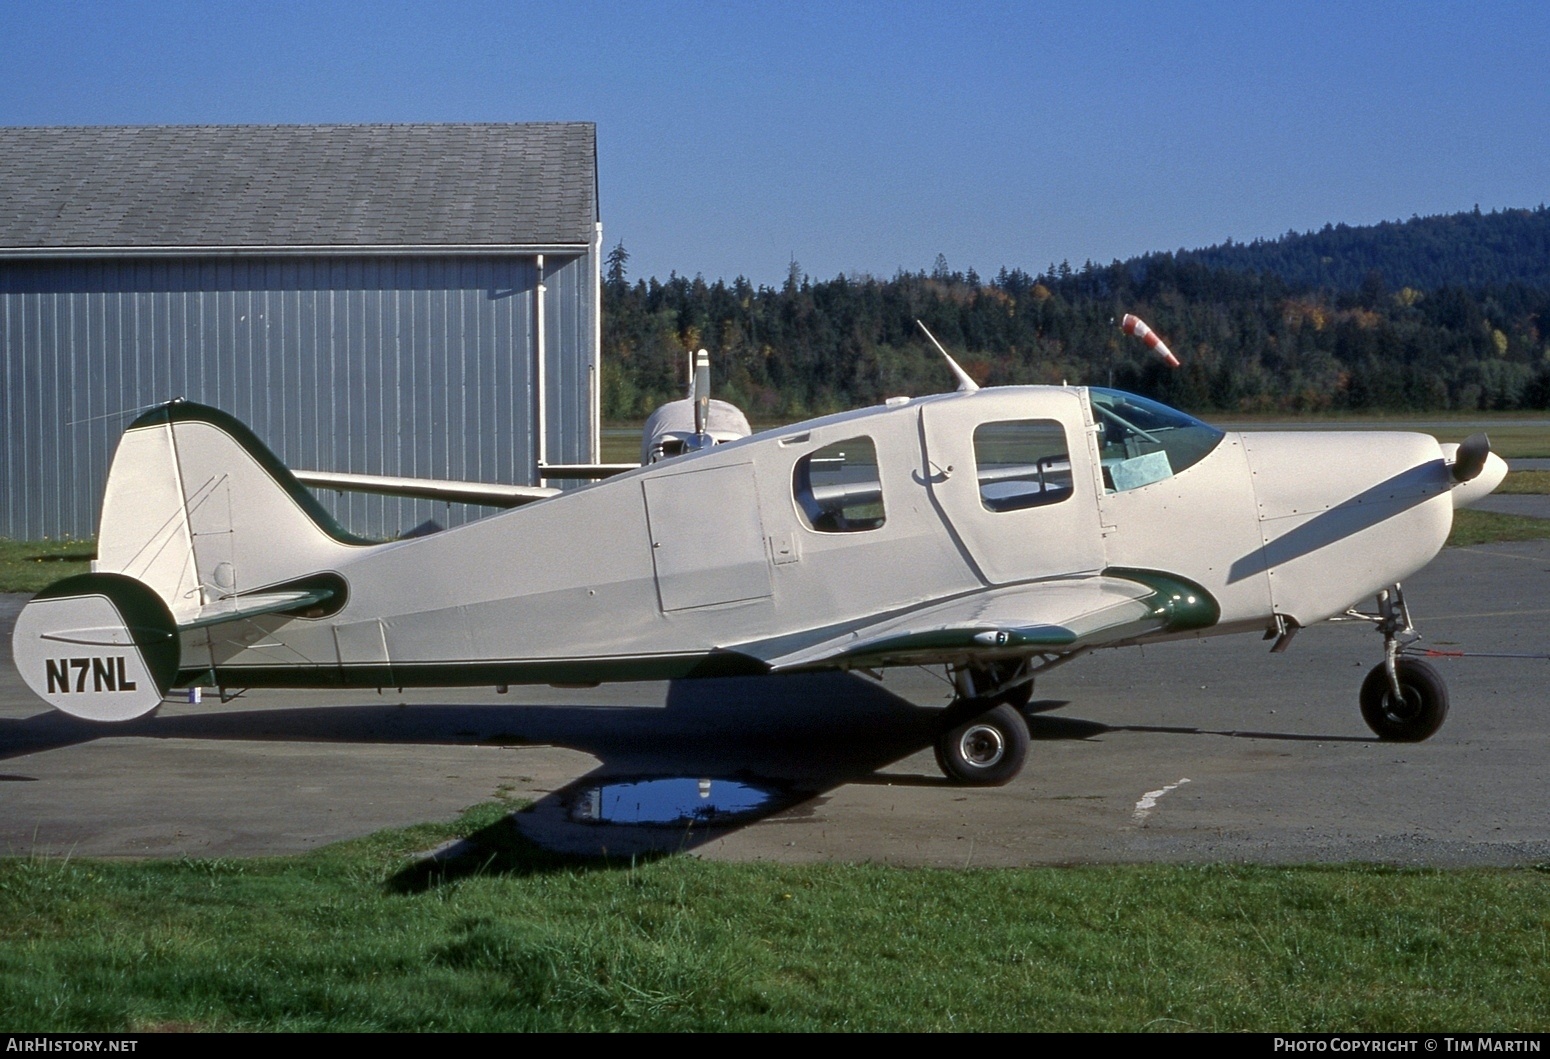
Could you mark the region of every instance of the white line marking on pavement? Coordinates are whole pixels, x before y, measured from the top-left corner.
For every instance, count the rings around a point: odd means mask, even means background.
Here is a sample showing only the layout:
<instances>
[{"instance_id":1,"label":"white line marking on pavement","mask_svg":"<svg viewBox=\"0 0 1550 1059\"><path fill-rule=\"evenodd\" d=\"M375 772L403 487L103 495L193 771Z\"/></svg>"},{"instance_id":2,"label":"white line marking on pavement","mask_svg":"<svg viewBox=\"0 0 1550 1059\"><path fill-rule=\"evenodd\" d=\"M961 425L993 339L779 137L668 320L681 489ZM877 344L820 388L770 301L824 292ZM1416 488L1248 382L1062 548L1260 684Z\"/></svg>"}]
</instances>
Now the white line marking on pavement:
<instances>
[{"instance_id":1,"label":"white line marking on pavement","mask_svg":"<svg viewBox=\"0 0 1550 1059\"><path fill-rule=\"evenodd\" d=\"M1137 802L1133 816L1133 821L1138 824L1143 822L1154 808L1159 798L1182 785L1190 782L1189 778L1182 778L1175 783L1166 786L1160 789L1148 792Z\"/></svg>"}]
</instances>

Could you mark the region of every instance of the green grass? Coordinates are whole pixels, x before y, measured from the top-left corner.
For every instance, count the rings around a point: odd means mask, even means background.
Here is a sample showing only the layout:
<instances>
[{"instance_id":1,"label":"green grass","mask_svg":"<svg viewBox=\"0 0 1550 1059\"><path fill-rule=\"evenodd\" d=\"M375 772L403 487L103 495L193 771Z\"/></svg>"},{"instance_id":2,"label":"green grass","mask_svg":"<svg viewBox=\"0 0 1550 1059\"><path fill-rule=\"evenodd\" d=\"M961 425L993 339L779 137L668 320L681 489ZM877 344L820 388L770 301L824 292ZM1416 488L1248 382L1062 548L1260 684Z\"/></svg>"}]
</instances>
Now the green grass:
<instances>
[{"instance_id":1,"label":"green grass","mask_svg":"<svg viewBox=\"0 0 1550 1059\"><path fill-rule=\"evenodd\" d=\"M1469 435L1482 431L1488 434L1493 452L1506 459L1541 458L1550 457L1550 418L1540 425L1493 425L1488 418L1476 422L1463 421L1454 429L1426 429L1441 442L1461 442Z\"/></svg>"},{"instance_id":2,"label":"green grass","mask_svg":"<svg viewBox=\"0 0 1550 1059\"><path fill-rule=\"evenodd\" d=\"M1494 492L1500 494L1526 494L1541 495L1550 494L1550 471L1540 470L1520 470L1510 472L1501 484Z\"/></svg>"},{"instance_id":3,"label":"green grass","mask_svg":"<svg viewBox=\"0 0 1550 1059\"><path fill-rule=\"evenodd\" d=\"M1453 526L1447 541L1449 546L1469 546L1496 542L1550 539L1550 520L1470 509L1466 508L1454 511Z\"/></svg>"},{"instance_id":4,"label":"green grass","mask_svg":"<svg viewBox=\"0 0 1550 1059\"><path fill-rule=\"evenodd\" d=\"M0 592L36 592L53 582L72 575L89 572L89 561L95 556L95 542L91 540L17 541L0 538Z\"/></svg>"},{"instance_id":5,"label":"green grass","mask_svg":"<svg viewBox=\"0 0 1550 1059\"><path fill-rule=\"evenodd\" d=\"M1483 1031L1550 1029L1550 874L1534 870L1421 871L1368 867L1111 867L953 871L858 865L787 866L710 863L687 857L605 866L561 861L525 846L500 819L506 805L475 809L455 826L386 833L289 860L140 862L16 859L0 863L0 1023L12 1031L261 1030L1066 1030L1411 1031L1452 1027ZM405 855L451 832L480 834L487 851L438 876L411 867Z\"/></svg>"}]
</instances>

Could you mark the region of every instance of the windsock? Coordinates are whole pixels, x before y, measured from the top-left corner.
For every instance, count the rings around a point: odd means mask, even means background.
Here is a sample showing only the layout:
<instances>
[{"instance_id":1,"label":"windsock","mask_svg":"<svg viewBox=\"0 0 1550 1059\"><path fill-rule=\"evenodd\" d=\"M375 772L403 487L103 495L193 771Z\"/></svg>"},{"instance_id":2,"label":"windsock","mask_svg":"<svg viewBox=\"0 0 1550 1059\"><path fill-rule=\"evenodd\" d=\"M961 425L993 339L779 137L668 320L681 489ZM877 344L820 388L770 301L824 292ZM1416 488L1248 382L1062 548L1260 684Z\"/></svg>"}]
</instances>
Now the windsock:
<instances>
[{"instance_id":1,"label":"windsock","mask_svg":"<svg viewBox=\"0 0 1550 1059\"><path fill-rule=\"evenodd\" d=\"M1181 364L1164 342L1140 319L1132 314L1126 314L1121 322L1123 331L1144 341L1146 345L1157 353L1172 367L1178 368Z\"/></svg>"}]
</instances>

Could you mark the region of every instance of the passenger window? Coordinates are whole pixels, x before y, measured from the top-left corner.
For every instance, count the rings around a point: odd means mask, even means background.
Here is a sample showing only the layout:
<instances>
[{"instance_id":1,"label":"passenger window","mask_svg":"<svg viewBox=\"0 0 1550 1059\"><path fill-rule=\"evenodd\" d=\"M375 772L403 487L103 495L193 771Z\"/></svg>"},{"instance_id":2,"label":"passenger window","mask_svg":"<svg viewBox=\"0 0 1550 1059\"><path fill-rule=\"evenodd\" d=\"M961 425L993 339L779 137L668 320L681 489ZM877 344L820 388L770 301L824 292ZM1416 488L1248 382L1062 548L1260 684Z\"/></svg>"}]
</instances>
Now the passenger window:
<instances>
[{"instance_id":1,"label":"passenger window","mask_svg":"<svg viewBox=\"0 0 1550 1059\"><path fill-rule=\"evenodd\" d=\"M975 430L973 438L980 498L983 506L989 511L1004 512L1056 503L1071 497L1073 490L1072 469L1065 432L1059 422L1048 420L1023 420L982 424Z\"/></svg>"},{"instance_id":2,"label":"passenger window","mask_svg":"<svg viewBox=\"0 0 1550 1059\"><path fill-rule=\"evenodd\" d=\"M885 517L875 446L869 437L857 437L826 446L800 459L795 466L793 487L797 505L812 529L823 532L852 532L876 529L884 525Z\"/></svg>"}]
</instances>

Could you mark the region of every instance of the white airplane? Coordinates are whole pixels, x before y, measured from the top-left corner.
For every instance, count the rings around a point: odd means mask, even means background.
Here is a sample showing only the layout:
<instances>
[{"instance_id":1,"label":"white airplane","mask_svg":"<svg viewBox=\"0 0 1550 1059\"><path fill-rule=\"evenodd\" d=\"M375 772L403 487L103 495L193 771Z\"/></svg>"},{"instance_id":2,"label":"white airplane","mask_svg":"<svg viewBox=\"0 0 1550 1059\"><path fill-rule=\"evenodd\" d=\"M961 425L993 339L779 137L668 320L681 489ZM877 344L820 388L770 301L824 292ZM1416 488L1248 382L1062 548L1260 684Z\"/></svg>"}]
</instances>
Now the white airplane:
<instances>
[{"instance_id":1,"label":"white airplane","mask_svg":"<svg viewBox=\"0 0 1550 1059\"><path fill-rule=\"evenodd\" d=\"M1423 740L1443 723L1448 695L1435 670L1404 651L1416 638L1399 586L1443 547L1455 510L1490 493L1507 471L1481 434L1456 447L1417 433L1227 433L1151 400L1095 386L976 388L962 373L959 391L837 414L688 451L567 492L486 486L485 502L525 505L432 536L382 543L350 536L247 427L214 408L176 401L139 416L123 435L109 475L93 572L54 583L25 606L14 629L14 660L28 686L51 707L98 722L141 717L177 688L464 686L640 680L842 669L876 676L887 666L944 665L958 696L943 713L934 749L944 774L965 785L1004 784L1019 772L1028 747L1025 707L1036 676L1098 648L1243 632L1261 633L1282 651L1300 628L1333 618L1365 617L1383 634L1384 656L1360 688L1361 713L1381 739ZM476 486L420 482L418 494L468 500ZM351 476L311 474L318 484L350 487Z\"/></svg>"},{"instance_id":2,"label":"white airplane","mask_svg":"<svg viewBox=\"0 0 1550 1059\"><path fill-rule=\"evenodd\" d=\"M689 389L686 398L661 405L648 419L642 431L641 465L648 464L749 436L751 429L742 411L733 404L710 398L710 373L708 351L703 348L689 358Z\"/></svg>"}]
</instances>

